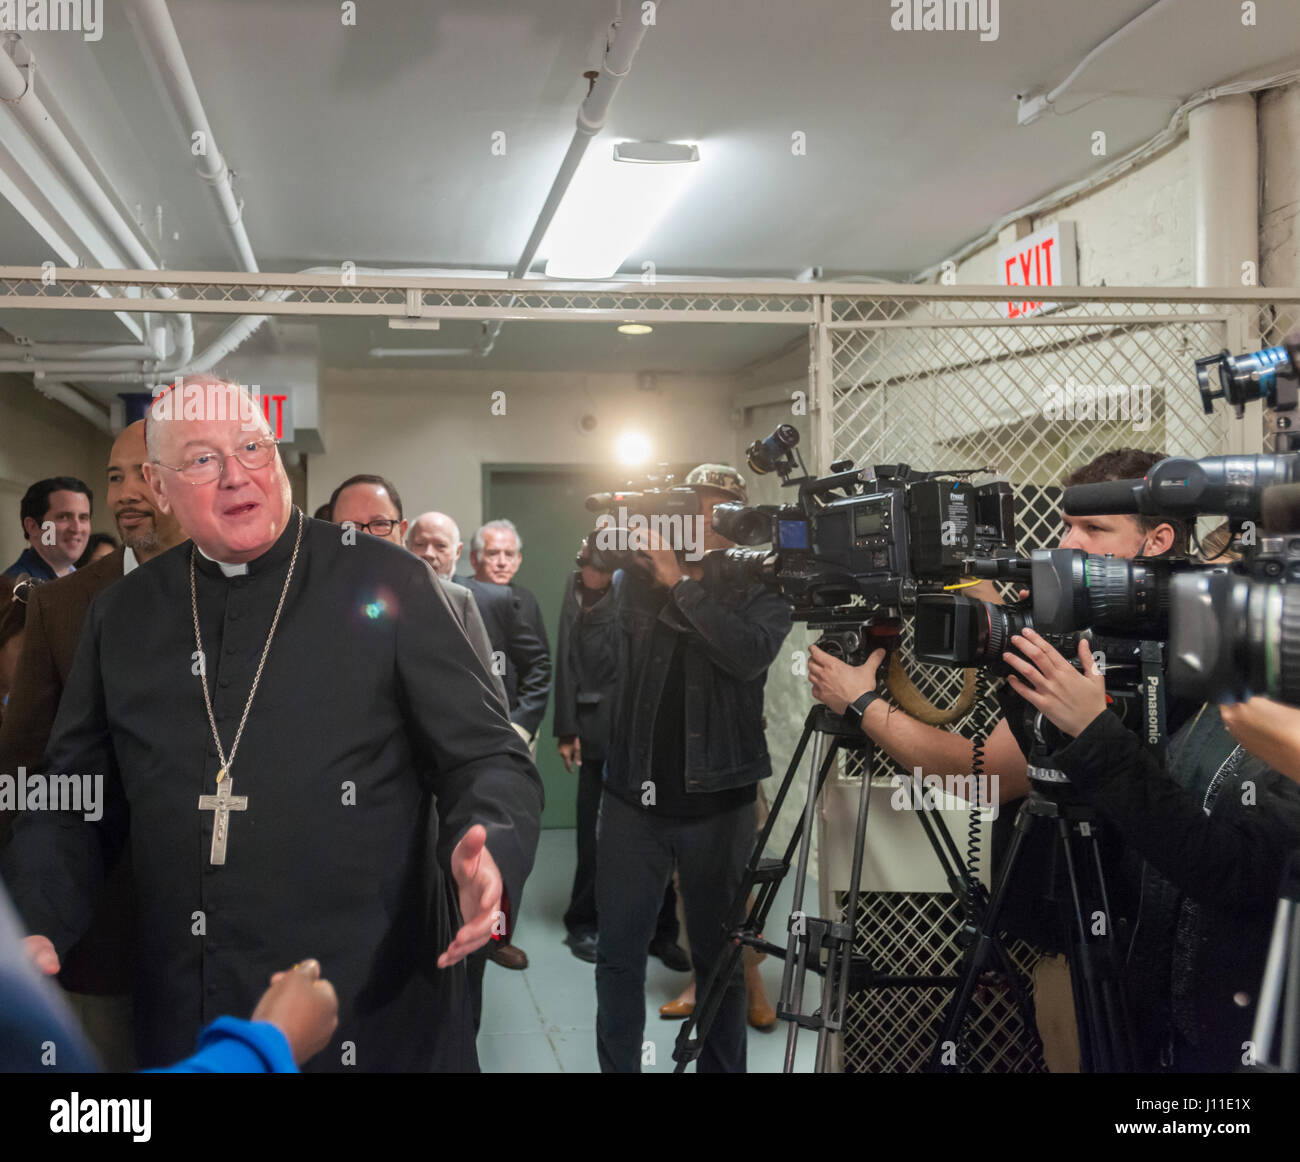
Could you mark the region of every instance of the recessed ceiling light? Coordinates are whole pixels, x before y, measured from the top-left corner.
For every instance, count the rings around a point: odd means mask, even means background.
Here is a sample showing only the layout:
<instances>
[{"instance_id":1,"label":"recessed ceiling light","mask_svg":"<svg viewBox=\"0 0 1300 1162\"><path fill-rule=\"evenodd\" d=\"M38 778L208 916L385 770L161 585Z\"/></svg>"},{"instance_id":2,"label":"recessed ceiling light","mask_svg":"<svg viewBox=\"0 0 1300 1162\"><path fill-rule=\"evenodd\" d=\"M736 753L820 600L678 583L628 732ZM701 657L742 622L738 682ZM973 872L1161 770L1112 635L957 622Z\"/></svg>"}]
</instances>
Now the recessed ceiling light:
<instances>
[{"instance_id":1,"label":"recessed ceiling light","mask_svg":"<svg viewBox=\"0 0 1300 1162\"><path fill-rule=\"evenodd\" d=\"M652 333L653 327L649 325L641 323L625 323L616 327L619 333L627 335L643 335Z\"/></svg>"}]
</instances>

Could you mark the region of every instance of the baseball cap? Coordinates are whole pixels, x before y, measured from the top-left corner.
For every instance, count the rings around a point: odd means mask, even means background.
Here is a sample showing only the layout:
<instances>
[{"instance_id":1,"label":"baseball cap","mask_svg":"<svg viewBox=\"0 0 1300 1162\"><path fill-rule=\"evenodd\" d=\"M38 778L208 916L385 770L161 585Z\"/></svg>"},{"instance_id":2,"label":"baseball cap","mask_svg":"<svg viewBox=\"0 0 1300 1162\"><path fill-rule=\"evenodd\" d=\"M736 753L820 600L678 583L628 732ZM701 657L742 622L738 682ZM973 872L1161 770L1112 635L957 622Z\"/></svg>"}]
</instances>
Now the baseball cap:
<instances>
[{"instance_id":1,"label":"baseball cap","mask_svg":"<svg viewBox=\"0 0 1300 1162\"><path fill-rule=\"evenodd\" d=\"M697 466L689 472L684 481L685 486L696 488L711 488L724 491L742 502L747 502L747 486L744 478L734 467L716 463L706 463Z\"/></svg>"}]
</instances>

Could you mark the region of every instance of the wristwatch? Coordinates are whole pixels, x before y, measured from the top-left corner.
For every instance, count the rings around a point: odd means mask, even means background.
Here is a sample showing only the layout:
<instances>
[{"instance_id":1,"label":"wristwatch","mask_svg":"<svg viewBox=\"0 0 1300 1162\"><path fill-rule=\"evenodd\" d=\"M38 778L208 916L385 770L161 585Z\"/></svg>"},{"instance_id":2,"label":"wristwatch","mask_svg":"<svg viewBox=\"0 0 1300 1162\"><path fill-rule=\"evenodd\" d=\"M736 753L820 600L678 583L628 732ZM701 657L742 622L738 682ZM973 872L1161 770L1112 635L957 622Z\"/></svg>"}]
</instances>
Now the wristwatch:
<instances>
[{"instance_id":1,"label":"wristwatch","mask_svg":"<svg viewBox=\"0 0 1300 1162\"><path fill-rule=\"evenodd\" d=\"M874 701L879 699L880 695L873 691L866 691L846 707L843 716L847 722L854 726L860 726L863 714L868 706Z\"/></svg>"}]
</instances>

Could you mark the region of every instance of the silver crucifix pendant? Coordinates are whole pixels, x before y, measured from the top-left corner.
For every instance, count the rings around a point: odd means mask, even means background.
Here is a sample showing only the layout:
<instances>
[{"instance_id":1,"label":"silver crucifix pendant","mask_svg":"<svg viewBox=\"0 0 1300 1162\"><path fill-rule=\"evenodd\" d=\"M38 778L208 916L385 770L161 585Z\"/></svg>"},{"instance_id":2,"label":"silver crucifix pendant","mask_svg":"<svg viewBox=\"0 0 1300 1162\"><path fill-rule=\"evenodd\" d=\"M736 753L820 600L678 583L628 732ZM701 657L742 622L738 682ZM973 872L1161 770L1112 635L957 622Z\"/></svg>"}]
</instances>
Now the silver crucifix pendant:
<instances>
[{"instance_id":1,"label":"silver crucifix pendant","mask_svg":"<svg viewBox=\"0 0 1300 1162\"><path fill-rule=\"evenodd\" d=\"M211 810L215 811L210 858L211 865L225 865L230 811L247 811L248 796L236 796L232 794L233 779L228 776L218 778L217 795L200 795L198 804L199 810ZM226 775L223 768L222 775Z\"/></svg>"}]
</instances>

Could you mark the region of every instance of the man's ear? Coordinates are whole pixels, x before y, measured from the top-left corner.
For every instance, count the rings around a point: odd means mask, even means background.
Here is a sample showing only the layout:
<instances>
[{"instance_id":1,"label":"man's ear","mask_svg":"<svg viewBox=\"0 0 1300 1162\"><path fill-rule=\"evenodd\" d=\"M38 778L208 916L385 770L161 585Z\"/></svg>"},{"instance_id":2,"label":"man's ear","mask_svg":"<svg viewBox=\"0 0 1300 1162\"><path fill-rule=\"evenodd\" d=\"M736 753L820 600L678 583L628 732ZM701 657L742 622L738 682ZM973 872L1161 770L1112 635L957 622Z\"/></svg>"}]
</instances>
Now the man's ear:
<instances>
[{"instance_id":1,"label":"man's ear","mask_svg":"<svg viewBox=\"0 0 1300 1162\"><path fill-rule=\"evenodd\" d=\"M40 523L31 517L25 517L22 522L25 535L29 542L34 543L39 542L40 527Z\"/></svg>"},{"instance_id":2,"label":"man's ear","mask_svg":"<svg viewBox=\"0 0 1300 1162\"><path fill-rule=\"evenodd\" d=\"M400 537L404 545L406 542L409 522L404 519L400 523Z\"/></svg>"},{"instance_id":3,"label":"man's ear","mask_svg":"<svg viewBox=\"0 0 1300 1162\"><path fill-rule=\"evenodd\" d=\"M1167 523L1161 523L1147 535L1147 556L1158 556L1164 554L1174 545L1176 534L1173 526Z\"/></svg>"},{"instance_id":4,"label":"man's ear","mask_svg":"<svg viewBox=\"0 0 1300 1162\"><path fill-rule=\"evenodd\" d=\"M160 510L164 515L171 515L172 511L165 489L162 484L162 476L155 465L147 462L142 465L142 472Z\"/></svg>"}]
</instances>

